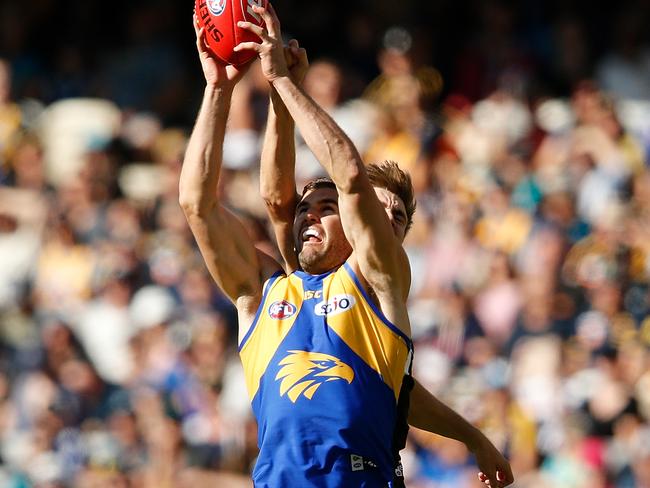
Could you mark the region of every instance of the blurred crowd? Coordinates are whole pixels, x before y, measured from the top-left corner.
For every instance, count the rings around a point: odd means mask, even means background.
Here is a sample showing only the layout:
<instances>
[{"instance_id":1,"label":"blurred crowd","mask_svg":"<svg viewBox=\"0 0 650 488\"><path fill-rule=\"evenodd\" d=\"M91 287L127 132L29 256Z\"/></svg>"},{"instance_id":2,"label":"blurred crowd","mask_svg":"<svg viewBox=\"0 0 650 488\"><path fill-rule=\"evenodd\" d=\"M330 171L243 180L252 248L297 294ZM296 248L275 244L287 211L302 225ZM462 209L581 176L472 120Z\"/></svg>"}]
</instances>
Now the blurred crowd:
<instances>
[{"instance_id":1,"label":"blurred crowd","mask_svg":"<svg viewBox=\"0 0 650 488\"><path fill-rule=\"evenodd\" d=\"M554 24L554 43L539 41L537 51L518 43L507 2L483 2L483 27L459 54L452 70L430 61L421 29L387 27L373 51L363 40L373 32L360 14L345 21L356 26L350 56L366 60L351 72L348 58L313 58L304 88L347 131L367 162L394 159L413 176L418 204L414 225L405 243L413 275L409 311L416 350L414 372L425 386L485 432L510 459L518 487L650 488L650 51L643 27L649 9L643 2L623 12L612 25L613 39L595 59L589 52L588 26L566 14ZM201 88L190 88L199 75L188 22L189 60L152 42L163 20L144 8L131 7L128 42L100 67L106 69L91 80L73 46L58 43L56 69L38 64L26 40L53 3L44 0L36 3L29 19L11 25L3 15L0 69L0 486L12 488L250 486L249 472L256 456L256 432L237 352L236 314L207 273L177 201L179 171ZM255 64L235 92L224 152L221 196L244 220L257 246L278 257L258 189L259 158L268 100L268 87ZM444 488L477 486L474 461L463 444L412 429L403 458L409 488ZM323 171L297 134L297 187ZM90 1L77 15L84 20L97 4ZM6 14L19 7L16 1L0 6ZM101 50L103 41L96 36L90 44ZM81 32L107 27L80 25Z\"/></svg>"}]
</instances>

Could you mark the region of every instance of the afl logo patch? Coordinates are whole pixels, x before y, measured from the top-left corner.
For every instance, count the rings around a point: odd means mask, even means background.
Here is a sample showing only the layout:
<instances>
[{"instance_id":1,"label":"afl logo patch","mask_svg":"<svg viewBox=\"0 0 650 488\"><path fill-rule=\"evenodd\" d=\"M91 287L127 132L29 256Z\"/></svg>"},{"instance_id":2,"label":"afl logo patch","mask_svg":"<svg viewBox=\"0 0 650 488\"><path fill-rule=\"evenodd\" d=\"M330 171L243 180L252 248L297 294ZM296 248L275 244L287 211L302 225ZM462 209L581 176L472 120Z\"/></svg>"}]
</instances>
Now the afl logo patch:
<instances>
[{"instance_id":1,"label":"afl logo patch","mask_svg":"<svg viewBox=\"0 0 650 488\"><path fill-rule=\"evenodd\" d=\"M322 301L315 305L314 309L314 313L319 316L333 316L345 312L353 307L356 302L354 296L346 294L341 295L336 295L326 301Z\"/></svg>"},{"instance_id":2,"label":"afl logo patch","mask_svg":"<svg viewBox=\"0 0 650 488\"><path fill-rule=\"evenodd\" d=\"M226 0L207 0L207 5L209 10L212 15L216 16L220 16L224 12L226 5Z\"/></svg>"},{"instance_id":3,"label":"afl logo patch","mask_svg":"<svg viewBox=\"0 0 650 488\"><path fill-rule=\"evenodd\" d=\"M285 300L276 301L271 304L268 309L268 315L274 319L281 320L289 318L295 314L297 310L296 306Z\"/></svg>"}]
</instances>

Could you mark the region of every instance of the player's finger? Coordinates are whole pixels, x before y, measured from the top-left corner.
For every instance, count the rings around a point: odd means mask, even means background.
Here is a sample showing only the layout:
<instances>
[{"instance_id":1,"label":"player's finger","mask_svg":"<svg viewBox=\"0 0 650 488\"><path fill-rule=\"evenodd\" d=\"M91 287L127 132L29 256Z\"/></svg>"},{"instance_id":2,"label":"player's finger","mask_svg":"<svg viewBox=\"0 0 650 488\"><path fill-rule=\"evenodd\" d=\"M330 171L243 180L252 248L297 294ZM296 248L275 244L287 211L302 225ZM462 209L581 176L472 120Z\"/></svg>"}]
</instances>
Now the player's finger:
<instances>
[{"instance_id":1,"label":"player's finger","mask_svg":"<svg viewBox=\"0 0 650 488\"><path fill-rule=\"evenodd\" d=\"M263 28L257 25L250 22L244 21L240 21L236 24L241 28L247 30L255 34L259 37L263 39L266 34Z\"/></svg>"},{"instance_id":2,"label":"player's finger","mask_svg":"<svg viewBox=\"0 0 650 488\"><path fill-rule=\"evenodd\" d=\"M199 51L204 51L205 49L205 43L204 39L205 33L205 29L206 28L202 27L197 29L196 38L196 44Z\"/></svg>"},{"instance_id":3,"label":"player's finger","mask_svg":"<svg viewBox=\"0 0 650 488\"><path fill-rule=\"evenodd\" d=\"M288 67L290 67L294 65L295 61L294 55L292 49L291 51L290 47L285 47L283 51L284 53L285 62L286 62Z\"/></svg>"},{"instance_id":4,"label":"player's finger","mask_svg":"<svg viewBox=\"0 0 650 488\"><path fill-rule=\"evenodd\" d=\"M193 26L195 33L195 34L198 39L199 31L199 24L198 19L195 13L193 15Z\"/></svg>"},{"instance_id":5,"label":"player's finger","mask_svg":"<svg viewBox=\"0 0 650 488\"><path fill-rule=\"evenodd\" d=\"M303 48L299 48L295 54L301 64L308 65L309 63L307 53L305 49Z\"/></svg>"},{"instance_id":6,"label":"player's finger","mask_svg":"<svg viewBox=\"0 0 650 488\"><path fill-rule=\"evenodd\" d=\"M252 50L259 53L262 49L262 45L258 43L252 42L244 42L239 44L233 48L233 51L237 52L245 50Z\"/></svg>"},{"instance_id":7,"label":"player's finger","mask_svg":"<svg viewBox=\"0 0 650 488\"><path fill-rule=\"evenodd\" d=\"M269 35L263 28L252 23L244 21L240 21L237 25L241 28L257 35L263 42L272 43L273 39Z\"/></svg>"},{"instance_id":8,"label":"player's finger","mask_svg":"<svg viewBox=\"0 0 650 488\"><path fill-rule=\"evenodd\" d=\"M307 59L306 51L304 48L300 48L299 44L297 40L292 40L293 42L290 41L290 45L289 46L293 55L299 63L304 64L308 64Z\"/></svg>"},{"instance_id":9,"label":"player's finger","mask_svg":"<svg viewBox=\"0 0 650 488\"><path fill-rule=\"evenodd\" d=\"M253 6L253 10L257 13L261 15L265 23L266 29L270 37L278 39L279 38L280 26L279 20L272 10L258 6Z\"/></svg>"},{"instance_id":10,"label":"player's finger","mask_svg":"<svg viewBox=\"0 0 650 488\"><path fill-rule=\"evenodd\" d=\"M485 482L492 488L498 488L500 485L497 480L496 474L494 473L492 473L488 475L488 480Z\"/></svg>"},{"instance_id":11,"label":"player's finger","mask_svg":"<svg viewBox=\"0 0 650 488\"><path fill-rule=\"evenodd\" d=\"M506 465L504 470L498 469L496 473L497 479L504 486L514 483L514 477L511 470L510 465Z\"/></svg>"},{"instance_id":12,"label":"player's finger","mask_svg":"<svg viewBox=\"0 0 650 488\"><path fill-rule=\"evenodd\" d=\"M277 19L279 26L279 18L273 6L269 1L267 4L267 9L270 13L273 18Z\"/></svg>"},{"instance_id":13,"label":"player's finger","mask_svg":"<svg viewBox=\"0 0 650 488\"><path fill-rule=\"evenodd\" d=\"M294 39L293 39L289 41L287 48L291 53L294 58L295 58L297 62L299 59L298 54L299 46L298 42Z\"/></svg>"},{"instance_id":14,"label":"player's finger","mask_svg":"<svg viewBox=\"0 0 650 488\"><path fill-rule=\"evenodd\" d=\"M489 477L485 474L481 472L478 474L479 481L483 483L487 486L491 486L490 483ZM498 488L495 486L497 485L490 487L492 488Z\"/></svg>"}]
</instances>

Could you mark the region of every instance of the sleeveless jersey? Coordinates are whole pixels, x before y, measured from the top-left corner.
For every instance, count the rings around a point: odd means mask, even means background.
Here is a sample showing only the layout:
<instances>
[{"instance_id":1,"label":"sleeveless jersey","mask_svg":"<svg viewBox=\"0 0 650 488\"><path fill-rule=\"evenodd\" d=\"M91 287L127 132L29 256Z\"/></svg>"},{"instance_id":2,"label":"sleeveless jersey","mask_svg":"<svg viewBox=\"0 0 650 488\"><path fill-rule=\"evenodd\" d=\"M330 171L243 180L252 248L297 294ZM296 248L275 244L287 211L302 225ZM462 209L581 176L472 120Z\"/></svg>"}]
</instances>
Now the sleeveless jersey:
<instances>
[{"instance_id":1,"label":"sleeveless jersey","mask_svg":"<svg viewBox=\"0 0 650 488\"><path fill-rule=\"evenodd\" d=\"M276 274L266 283L262 300L252 325L240 344L240 354L246 375L247 387L258 426L259 455L253 473L254 486L258 488L338 488L345 487L386 488L393 477L393 455L391 450L397 415L397 401L405 372L409 370L412 356L412 341L387 319L370 299L350 266L346 262L341 268L322 275L310 275L299 270L288 276Z\"/></svg>"}]
</instances>

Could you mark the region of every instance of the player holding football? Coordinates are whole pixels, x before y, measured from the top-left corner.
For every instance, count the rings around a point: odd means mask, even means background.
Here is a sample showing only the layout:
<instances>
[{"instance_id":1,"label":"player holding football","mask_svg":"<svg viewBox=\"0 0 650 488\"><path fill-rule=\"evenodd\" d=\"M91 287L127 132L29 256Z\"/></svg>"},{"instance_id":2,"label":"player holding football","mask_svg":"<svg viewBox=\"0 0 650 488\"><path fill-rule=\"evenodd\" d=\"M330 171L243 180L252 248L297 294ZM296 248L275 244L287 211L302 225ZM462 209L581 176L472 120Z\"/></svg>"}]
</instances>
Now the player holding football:
<instances>
[{"instance_id":1,"label":"player holding football","mask_svg":"<svg viewBox=\"0 0 650 488\"><path fill-rule=\"evenodd\" d=\"M241 223L220 204L216 191L222 156L222 147L232 90L244 71L219 64L206 50L204 32L197 32L197 44L206 80L203 102L188 147L180 181L180 201L209 269L218 284L237 306L240 326L240 349L252 403L259 424L260 454L253 476L256 486L385 487L392 477L390 445L396 414L396 400L412 353L405 303L409 280L399 272L405 270L405 256L354 148L331 120L290 82L282 48L277 20L261 9L269 34L263 34L262 52L274 38L273 48L261 53L265 74L276 88L309 143L330 174L335 174L336 189L318 184L305 192L297 208L294 231L301 269L286 277L276 262L253 247ZM496 469L503 471L506 485L511 479L508 465L485 446L473 451L488 459L492 473L488 480L497 487ZM303 119L298 111L307 110Z\"/></svg>"},{"instance_id":2,"label":"player holding football","mask_svg":"<svg viewBox=\"0 0 650 488\"><path fill-rule=\"evenodd\" d=\"M287 274L300 269L292 233L296 204L301 197L295 191L295 155L294 122L276 90L272 88L260 169L260 190L267 207ZM496 476L496 470L503 479L502 487L509 484L505 479L513 479L507 462L483 435L456 413L428 392L416 379L410 397L408 423L417 428L459 440L467 444L476 456L479 466L486 472ZM367 167L370 180L391 224L395 236L401 244L412 223L412 217L415 207L412 187L406 175L392 161L379 164L372 164ZM304 49L299 48L297 41L291 39L284 51L292 81L300 86L308 68L307 56ZM490 480L482 470L478 477L483 481ZM411 273L408 265L403 273ZM403 481L394 478L395 484Z\"/></svg>"}]
</instances>

